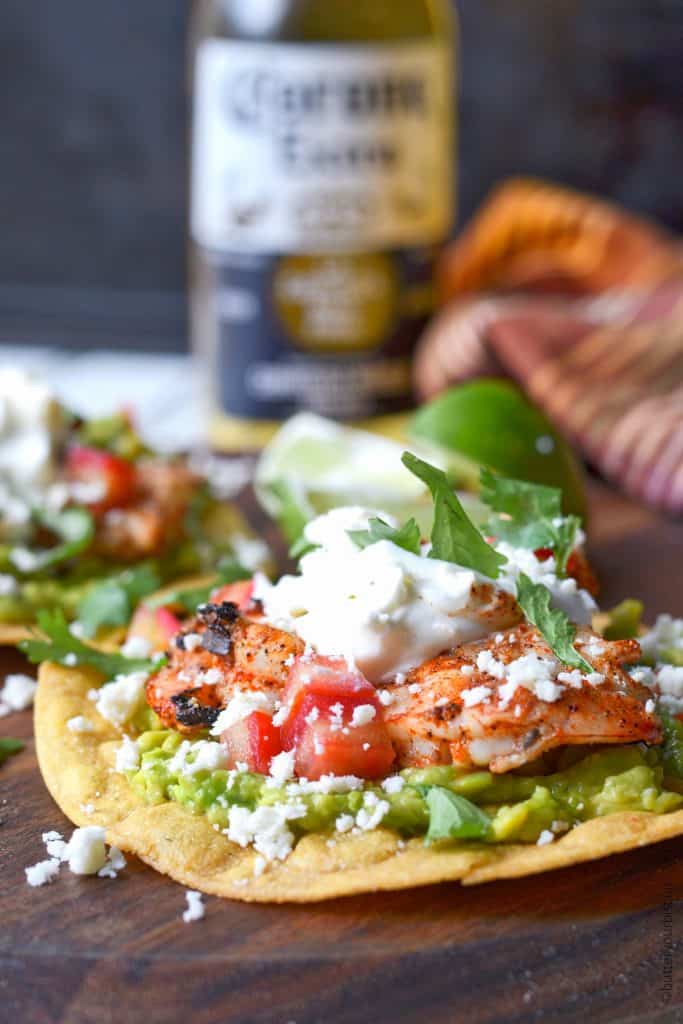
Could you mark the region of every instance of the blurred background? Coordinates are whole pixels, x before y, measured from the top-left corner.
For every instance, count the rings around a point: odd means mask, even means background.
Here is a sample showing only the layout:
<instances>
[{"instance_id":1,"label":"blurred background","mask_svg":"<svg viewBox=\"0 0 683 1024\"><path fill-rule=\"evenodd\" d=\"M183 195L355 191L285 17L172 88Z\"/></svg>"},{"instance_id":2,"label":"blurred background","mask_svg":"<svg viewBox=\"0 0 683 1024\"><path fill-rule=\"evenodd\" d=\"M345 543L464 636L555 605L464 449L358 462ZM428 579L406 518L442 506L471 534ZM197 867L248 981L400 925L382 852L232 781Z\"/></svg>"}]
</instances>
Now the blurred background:
<instances>
[{"instance_id":1,"label":"blurred background","mask_svg":"<svg viewBox=\"0 0 683 1024\"><path fill-rule=\"evenodd\" d=\"M0 18L0 208L0 342L178 351L187 347L185 227L187 164L186 36L189 7L187 0L61 0L3 0ZM469 218L493 184L511 174L529 173L610 197L677 230L683 229L683 2L671 0L457 0L461 31L460 62L459 223Z\"/></svg>"}]
</instances>

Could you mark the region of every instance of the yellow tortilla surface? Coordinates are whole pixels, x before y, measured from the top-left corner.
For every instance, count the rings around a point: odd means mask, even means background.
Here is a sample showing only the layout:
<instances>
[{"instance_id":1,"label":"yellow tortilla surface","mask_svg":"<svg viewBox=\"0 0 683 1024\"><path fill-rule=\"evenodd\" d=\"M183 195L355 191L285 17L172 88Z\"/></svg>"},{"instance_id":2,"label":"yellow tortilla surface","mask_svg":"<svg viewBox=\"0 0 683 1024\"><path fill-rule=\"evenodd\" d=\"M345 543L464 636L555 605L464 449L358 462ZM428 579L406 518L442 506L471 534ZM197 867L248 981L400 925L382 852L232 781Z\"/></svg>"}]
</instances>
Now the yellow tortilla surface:
<instances>
[{"instance_id":1,"label":"yellow tortilla surface","mask_svg":"<svg viewBox=\"0 0 683 1024\"><path fill-rule=\"evenodd\" d=\"M148 805L130 787L125 776L112 770L120 736L114 727L99 716L86 692L100 680L89 671L43 664L35 704L35 736L40 767L49 792L66 815L78 826L97 824L105 827L108 840L186 886L222 897L261 902L310 902L364 892L401 889L450 880L471 884L536 873L594 859L683 834L683 810L659 816L642 812L615 814L580 825L565 836L546 846L466 844L425 848L421 837L402 842L396 834L382 828L357 836L335 834L333 845L328 845L329 835L308 835L302 838L286 861L268 864L262 875L254 877L255 851L231 843L204 818L174 802ZM91 720L96 728L90 733L72 733L66 721L79 714ZM90 803L94 809L89 815L82 808Z\"/></svg>"},{"instance_id":2,"label":"yellow tortilla surface","mask_svg":"<svg viewBox=\"0 0 683 1024\"><path fill-rule=\"evenodd\" d=\"M33 635L30 624L14 623L15 624L6 623L4 624L0 623L0 646L16 646L21 640L29 638Z\"/></svg>"}]
</instances>

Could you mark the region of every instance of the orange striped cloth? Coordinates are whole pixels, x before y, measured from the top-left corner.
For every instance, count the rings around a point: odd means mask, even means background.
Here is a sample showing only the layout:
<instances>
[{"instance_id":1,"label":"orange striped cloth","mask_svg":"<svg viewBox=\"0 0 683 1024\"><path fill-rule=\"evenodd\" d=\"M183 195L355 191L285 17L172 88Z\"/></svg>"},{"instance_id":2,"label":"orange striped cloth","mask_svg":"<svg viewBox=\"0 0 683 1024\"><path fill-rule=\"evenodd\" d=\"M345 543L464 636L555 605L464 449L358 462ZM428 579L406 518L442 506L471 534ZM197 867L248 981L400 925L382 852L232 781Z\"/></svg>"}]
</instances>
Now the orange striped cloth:
<instances>
[{"instance_id":1,"label":"orange striped cloth","mask_svg":"<svg viewBox=\"0 0 683 1024\"><path fill-rule=\"evenodd\" d=\"M634 496L675 513L683 513L683 258L676 244L652 226L602 202L537 182L512 182L499 190L445 255L442 265L442 287L448 302L423 339L415 358L415 379L420 396L429 398L450 384L479 375L506 375L514 378L603 475Z\"/></svg>"}]
</instances>

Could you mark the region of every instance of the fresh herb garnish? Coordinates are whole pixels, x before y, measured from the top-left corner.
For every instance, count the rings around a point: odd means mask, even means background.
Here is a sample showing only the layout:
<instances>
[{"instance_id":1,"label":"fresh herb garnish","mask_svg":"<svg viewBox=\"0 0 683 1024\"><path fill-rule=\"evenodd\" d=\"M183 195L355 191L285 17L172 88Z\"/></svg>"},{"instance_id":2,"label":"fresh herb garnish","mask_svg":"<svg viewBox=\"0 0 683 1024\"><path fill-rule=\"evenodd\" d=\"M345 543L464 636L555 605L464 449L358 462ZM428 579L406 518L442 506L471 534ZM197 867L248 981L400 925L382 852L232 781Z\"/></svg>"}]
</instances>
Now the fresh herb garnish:
<instances>
[{"instance_id":1,"label":"fresh herb garnish","mask_svg":"<svg viewBox=\"0 0 683 1024\"><path fill-rule=\"evenodd\" d=\"M289 557L297 561L312 551L317 549L321 546L311 541L309 541L303 532L300 537L290 546L288 553Z\"/></svg>"},{"instance_id":2,"label":"fresh herb garnish","mask_svg":"<svg viewBox=\"0 0 683 1024\"><path fill-rule=\"evenodd\" d=\"M208 483L203 483L194 492L187 506L184 519L184 529L187 536L198 545L203 547L206 543L206 539L204 534L205 518L207 511L213 500Z\"/></svg>"},{"instance_id":3,"label":"fresh herb garnish","mask_svg":"<svg viewBox=\"0 0 683 1024\"><path fill-rule=\"evenodd\" d=\"M367 530L347 530L349 536L359 548L363 549L382 540L388 540L404 550L417 555L421 553L421 536L420 529L416 521L412 518L400 528L394 528L379 517L373 517L369 521Z\"/></svg>"},{"instance_id":4,"label":"fresh herb garnish","mask_svg":"<svg viewBox=\"0 0 683 1024\"><path fill-rule=\"evenodd\" d=\"M149 562L132 569L127 569L90 587L77 607L77 617L83 627L85 637L93 637L100 628L106 626L113 627L127 625L138 602L161 587L161 578L156 568Z\"/></svg>"},{"instance_id":5,"label":"fresh herb garnish","mask_svg":"<svg viewBox=\"0 0 683 1024\"><path fill-rule=\"evenodd\" d=\"M41 571L61 563L79 554L89 546L93 539L95 531L94 520L89 511L81 507L71 507L58 512L45 509L34 510L33 518L38 525L50 531L59 539L60 543L48 549L30 552L30 572Z\"/></svg>"},{"instance_id":6,"label":"fresh herb garnish","mask_svg":"<svg viewBox=\"0 0 683 1024\"><path fill-rule=\"evenodd\" d=\"M525 573L520 573L517 582L517 600L526 617L540 632L557 658L565 664L586 673L591 673L595 670L576 650L573 645L577 630L563 611L550 608L551 593L544 585L533 582Z\"/></svg>"},{"instance_id":7,"label":"fresh herb garnish","mask_svg":"<svg viewBox=\"0 0 683 1024\"><path fill-rule=\"evenodd\" d=\"M18 739L8 737L0 738L0 765L11 756L18 753L24 749L24 743Z\"/></svg>"},{"instance_id":8,"label":"fresh herb garnish","mask_svg":"<svg viewBox=\"0 0 683 1024\"><path fill-rule=\"evenodd\" d=\"M429 825L425 840L426 845L438 840L449 839L485 839L490 831L490 817L472 802L444 787L438 786L429 787L419 787L425 798L429 812Z\"/></svg>"},{"instance_id":9,"label":"fresh herb garnish","mask_svg":"<svg viewBox=\"0 0 683 1024\"><path fill-rule=\"evenodd\" d=\"M297 494L292 484L283 479L271 481L268 485L268 490L278 499L278 506L276 516L279 525L288 543L293 546L301 537L305 527L314 517L316 513L310 505L303 494Z\"/></svg>"},{"instance_id":10,"label":"fresh herb garnish","mask_svg":"<svg viewBox=\"0 0 683 1024\"><path fill-rule=\"evenodd\" d=\"M555 536L552 542L548 544L553 550L558 575L566 575L567 565L570 556L576 547L577 535L581 525L581 521L578 517L570 515L554 523Z\"/></svg>"},{"instance_id":11,"label":"fresh herb garnish","mask_svg":"<svg viewBox=\"0 0 683 1024\"><path fill-rule=\"evenodd\" d=\"M219 562L217 575L209 582L193 587L180 587L173 590L167 590L145 602L146 606L152 609L167 606L178 607L189 614L194 614L199 606L209 600L212 591L223 585L249 579L254 575L234 560L225 559Z\"/></svg>"},{"instance_id":12,"label":"fresh herb garnish","mask_svg":"<svg viewBox=\"0 0 683 1024\"><path fill-rule=\"evenodd\" d=\"M18 645L31 662L35 664L45 661L51 661L71 667L76 666L89 666L95 668L108 678L137 671L151 672L166 662L162 655L154 659L130 658L116 652L104 651L86 644L72 634L63 612L59 609L38 611L37 618L38 628L47 639L37 637L23 641Z\"/></svg>"},{"instance_id":13,"label":"fresh herb garnish","mask_svg":"<svg viewBox=\"0 0 683 1024\"><path fill-rule=\"evenodd\" d=\"M493 579L498 577L500 569L508 560L487 543L465 512L442 471L407 452L401 457L405 466L427 484L433 496L435 508L430 557L446 560L475 570ZM562 610L550 608L552 594L545 586L533 582L521 572L517 580L517 600L526 617L540 632L557 658L567 665L588 673L594 672L592 666L580 656L573 646L577 630ZM490 506L510 517L516 516L519 521L557 510L558 493L553 489L495 477L485 471L482 479ZM501 523L515 522L501 519Z\"/></svg>"},{"instance_id":14,"label":"fresh herb garnish","mask_svg":"<svg viewBox=\"0 0 683 1024\"><path fill-rule=\"evenodd\" d=\"M482 468L480 475L481 491L480 500L497 514L490 519L486 527L487 533L516 546L530 549L549 548L553 550L559 574L565 573L568 558L575 546L580 523L579 517L573 515L564 517L562 511L562 492L557 488L536 484L496 475L486 468Z\"/></svg>"},{"instance_id":15,"label":"fresh herb garnish","mask_svg":"<svg viewBox=\"0 0 683 1024\"><path fill-rule=\"evenodd\" d=\"M403 452L402 463L429 487L434 501L434 520L432 529L430 557L454 563L481 573L492 579L497 578L501 567L507 559L492 548L470 520L450 485L445 473L409 452Z\"/></svg>"},{"instance_id":16,"label":"fresh herb garnish","mask_svg":"<svg viewBox=\"0 0 683 1024\"><path fill-rule=\"evenodd\" d=\"M660 706L657 710L663 726L664 736L664 742L660 749L665 776L683 779L683 723L674 717L670 713Z\"/></svg>"}]
</instances>

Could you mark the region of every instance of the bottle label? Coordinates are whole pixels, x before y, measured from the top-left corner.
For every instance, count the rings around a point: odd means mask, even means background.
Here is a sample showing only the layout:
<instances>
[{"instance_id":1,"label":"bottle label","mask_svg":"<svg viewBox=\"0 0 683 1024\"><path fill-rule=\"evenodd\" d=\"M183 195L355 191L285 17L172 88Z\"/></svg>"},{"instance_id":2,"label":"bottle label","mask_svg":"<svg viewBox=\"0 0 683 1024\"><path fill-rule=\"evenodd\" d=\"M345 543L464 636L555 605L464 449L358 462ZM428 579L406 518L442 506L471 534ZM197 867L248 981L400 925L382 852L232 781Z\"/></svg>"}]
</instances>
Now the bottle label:
<instances>
[{"instance_id":1,"label":"bottle label","mask_svg":"<svg viewBox=\"0 0 683 1024\"><path fill-rule=\"evenodd\" d=\"M200 349L207 360L205 379L214 411L241 419L279 421L303 409L350 421L403 410L411 405L411 354L433 306L434 248L426 247L369 253L295 254L206 253L204 257L211 284L195 298L205 328Z\"/></svg>"},{"instance_id":2,"label":"bottle label","mask_svg":"<svg viewBox=\"0 0 683 1024\"><path fill-rule=\"evenodd\" d=\"M196 57L191 216L191 235L200 246L219 252L337 252L396 248L441 242L449 230L452 214L451 76L449 47L433 41L384 45L267 44L208 39L199 44Z\"/></svg>"}]
</instances>

